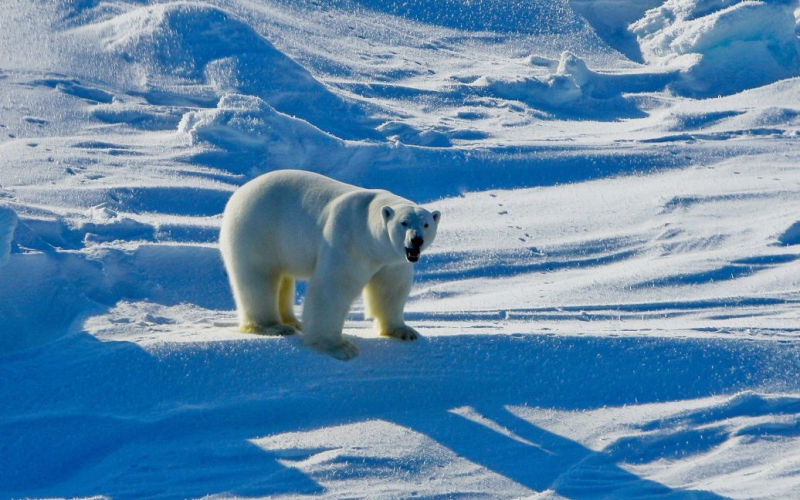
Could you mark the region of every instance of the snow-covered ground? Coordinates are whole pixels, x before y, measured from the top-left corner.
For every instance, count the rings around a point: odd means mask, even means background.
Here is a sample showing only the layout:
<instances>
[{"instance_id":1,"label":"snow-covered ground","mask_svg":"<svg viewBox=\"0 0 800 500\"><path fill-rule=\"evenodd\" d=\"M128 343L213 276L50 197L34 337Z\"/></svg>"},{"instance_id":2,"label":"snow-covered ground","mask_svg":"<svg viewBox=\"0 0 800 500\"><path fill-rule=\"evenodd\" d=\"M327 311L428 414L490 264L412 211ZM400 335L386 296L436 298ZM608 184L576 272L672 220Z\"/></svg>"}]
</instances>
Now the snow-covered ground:
<instances>
[{"instance_id":1,"label":"snow-covered ground","mask_svg":"<svg viewBox=\"0 0 800 500\"><path fill-rule=\"evenodd\" d=\"M201 497L462 498L578 498L664 496L674 498L800 498L800 6L796 0L386 0L212 0L201 2L126 0L6 0L0 3L0 449L0 498L44 497L177 498ZM375 337L357 302L345 331L362 354L346 364L304 348L300 339L239 334L216 242L222 209L233 190L259 174L284 167L312 170L358 185L389 189L443 212L438 239L419 264L406 318L426 336L414 344Z\"/></svg>"}]
</instances>

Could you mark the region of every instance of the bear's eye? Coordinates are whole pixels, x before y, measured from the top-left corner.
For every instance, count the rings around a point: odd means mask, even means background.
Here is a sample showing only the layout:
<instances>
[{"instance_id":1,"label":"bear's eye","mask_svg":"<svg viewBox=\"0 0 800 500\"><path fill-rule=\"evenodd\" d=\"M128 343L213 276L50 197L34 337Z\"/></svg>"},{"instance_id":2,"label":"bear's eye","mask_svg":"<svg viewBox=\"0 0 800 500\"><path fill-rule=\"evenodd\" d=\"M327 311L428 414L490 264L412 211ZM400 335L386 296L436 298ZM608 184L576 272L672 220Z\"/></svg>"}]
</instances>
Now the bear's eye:
<instances>
[{"instance_id":1,"label":"bear's eye","mask_svg":"<svg viewBox=\"0 0 800 500\"><path fill-rule=\"evenodd\" d=\"M427 222L425 225L424 223L424 228L428 228L429 226L429 225Z\"/></svg>"},{"instance_id":2,"label":"bear's eye","mask_svg":"<svg viewBox=\"0 0 800 500\"><path fill-rule=\"evenodd\" d=\"M403 226L407 226L409 224L405 221L404 221L400 224Z\"/></svg>"}]
</instances>

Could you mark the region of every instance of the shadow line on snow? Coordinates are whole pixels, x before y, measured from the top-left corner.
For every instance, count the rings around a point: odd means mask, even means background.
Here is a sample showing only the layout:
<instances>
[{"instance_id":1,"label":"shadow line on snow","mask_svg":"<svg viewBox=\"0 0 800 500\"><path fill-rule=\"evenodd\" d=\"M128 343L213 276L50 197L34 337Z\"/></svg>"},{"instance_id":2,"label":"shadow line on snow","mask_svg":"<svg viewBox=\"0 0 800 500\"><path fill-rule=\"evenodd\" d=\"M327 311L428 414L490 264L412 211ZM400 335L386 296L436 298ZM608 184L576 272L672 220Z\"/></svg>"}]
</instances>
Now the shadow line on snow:
<instances>
[{"instance_id":1,"label":"shadow line on snow","mask_svg":"<svg viewBox=\"0 0 800 500\"><path fill-rule=\"evenodd\" d=\"M588 498L652 497L704 499L724 498L711 492L676 490L656 482L641 478L621 468L616 462L616 457L592 450L580 444L539 427L515 415L503 407L478 405L478 413L522 439L513 439L482 425L451 412L439 413L435 419L398 419L404 425L428 436L461 456L486 467L535 491L552 490L563 497L579 499ZM484 453L494 449L497 453Z\"/></svg>"},{"instance_id":2,"label":"shadow line on snow","mask_svg":"<svg viewBox=\"0 0 800 500\"><path fill-rule=\"evenodd\" d=\"M434 148L410 145L394 146L382 143L369 145L314 150L293 163L271 157L263 146L208 150L184 158L185 163L218 169L223 172L242 174L241 184L264 172L289 168L298 168L332 175L338 180L367 188L386 189L420 203L425 203L470 192L543 187L684 167L692 163L691 152L678 156L667 147L651 148L645 151L617 144L612 148L584 148L553 146L498 147L482 148Z\"/></svg>"}]
</instances>

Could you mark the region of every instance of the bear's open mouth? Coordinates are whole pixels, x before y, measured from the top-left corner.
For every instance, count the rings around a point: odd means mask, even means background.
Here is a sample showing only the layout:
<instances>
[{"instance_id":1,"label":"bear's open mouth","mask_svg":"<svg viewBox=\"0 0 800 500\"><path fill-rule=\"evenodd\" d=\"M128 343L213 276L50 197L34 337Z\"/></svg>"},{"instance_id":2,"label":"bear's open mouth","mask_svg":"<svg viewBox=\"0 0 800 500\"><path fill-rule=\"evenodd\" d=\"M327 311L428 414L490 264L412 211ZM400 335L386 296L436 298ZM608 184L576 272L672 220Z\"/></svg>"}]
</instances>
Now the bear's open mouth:
<instances>
[{"instance_id":1,"label":"bear's open mouth","mask_svg":"<svg viewBox=\"0 0 800 500\"><path fill-rule=\"evenodd\" d=\"M406 257L409 262L416 263L420 258L420 254L421 252L419 248L405 248Z\"/></svg>"}]
</instances>

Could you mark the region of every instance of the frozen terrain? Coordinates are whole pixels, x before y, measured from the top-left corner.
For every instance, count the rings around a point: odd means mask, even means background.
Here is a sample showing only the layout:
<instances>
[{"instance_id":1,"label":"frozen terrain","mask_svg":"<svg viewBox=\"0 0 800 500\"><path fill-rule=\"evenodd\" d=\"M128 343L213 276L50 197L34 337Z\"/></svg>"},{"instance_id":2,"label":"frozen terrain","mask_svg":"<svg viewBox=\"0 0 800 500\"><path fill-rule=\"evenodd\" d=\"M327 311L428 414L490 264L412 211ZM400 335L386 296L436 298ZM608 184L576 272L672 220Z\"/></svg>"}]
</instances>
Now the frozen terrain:
<instances>
[{"instance_id":1,"label":"frozen terrain","mask_svg":"<svg viewBox=\"0 0 800 500\"><path fill-rule=\"evenodd\" d=\"M204 2L125 0L4 0L0 5L0 458L0 498L48 497L175 498L215 497L342 498L797 498L800 494L800 6L795 0L211 0ZM222 209L234 189L261 173L283 168L311 170L366 187L386 188L443 212L438 239L419 264L406 318L426 337L415 344L375 337L357 302L344 331L362 353L347 364L305 349L300 338L273 338L237 333L232 300L216 244Z\"/></svg>"}]
</instances>

